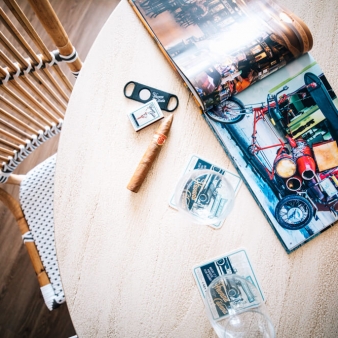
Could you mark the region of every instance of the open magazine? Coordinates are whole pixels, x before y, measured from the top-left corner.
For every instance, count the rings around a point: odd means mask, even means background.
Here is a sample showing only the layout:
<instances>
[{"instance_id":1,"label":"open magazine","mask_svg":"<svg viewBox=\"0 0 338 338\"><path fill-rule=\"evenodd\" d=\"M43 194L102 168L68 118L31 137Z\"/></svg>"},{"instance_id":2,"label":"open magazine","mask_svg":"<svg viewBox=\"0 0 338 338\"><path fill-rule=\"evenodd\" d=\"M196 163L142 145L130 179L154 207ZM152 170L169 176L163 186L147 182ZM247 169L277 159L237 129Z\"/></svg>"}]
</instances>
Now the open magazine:
<instances>
[{"instance_id":1,"label":"open magazine","mask_svg":"<svg viewBox=\"0 0 338 338\"><path fill-rule=\"evenodd\" d=\"M308 53L312 46L312 36L306 25L292 13L269 0L128 0L169 61L180 75L195 97L207 122L238 170L287 252L290 252L334 223L338 217L338 150L337 146L338 132L338 100L321 69Z\"/></svg>"}]
</instances>

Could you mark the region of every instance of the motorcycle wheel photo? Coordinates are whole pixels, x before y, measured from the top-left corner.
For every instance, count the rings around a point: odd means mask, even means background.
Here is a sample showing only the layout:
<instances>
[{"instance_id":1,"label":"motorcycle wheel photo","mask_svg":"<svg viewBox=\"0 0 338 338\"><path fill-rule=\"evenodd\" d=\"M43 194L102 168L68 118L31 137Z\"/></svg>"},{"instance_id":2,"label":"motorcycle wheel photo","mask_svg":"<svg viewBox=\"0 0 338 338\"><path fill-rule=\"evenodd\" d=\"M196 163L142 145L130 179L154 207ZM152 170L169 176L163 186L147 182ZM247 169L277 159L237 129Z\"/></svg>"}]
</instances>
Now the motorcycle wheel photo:
<instances>
[{"instance_id":1,"label":"motorcycle wheel photo","mask_svg":"<svg viewBox=\"0 0 338 338\"><path fill-rule=\"evenodd\" d=\"M288 195L278 202L275 211L275 216L279 224L284 228L290 230L298 230L304 227L309 224L313 216L313 207L308 200L303 197L296 195Z\"/></svg>"},{"instance_id":2,"label":"motorcycle wheel photo","mask_svg":"<svg viewBox=\"0 0 338 338\"><path fill-rule=\"evenodd\" d=\"M227 99L227 100L220 104L221 109L217 111L212 110L206 111L206 115L212 119L213 120L217 122L228 124L232 124L237 123L243 119L245 115L245 107L242 102L238 99L234 97L232 97Z\"/></svg>"}]
</instances>

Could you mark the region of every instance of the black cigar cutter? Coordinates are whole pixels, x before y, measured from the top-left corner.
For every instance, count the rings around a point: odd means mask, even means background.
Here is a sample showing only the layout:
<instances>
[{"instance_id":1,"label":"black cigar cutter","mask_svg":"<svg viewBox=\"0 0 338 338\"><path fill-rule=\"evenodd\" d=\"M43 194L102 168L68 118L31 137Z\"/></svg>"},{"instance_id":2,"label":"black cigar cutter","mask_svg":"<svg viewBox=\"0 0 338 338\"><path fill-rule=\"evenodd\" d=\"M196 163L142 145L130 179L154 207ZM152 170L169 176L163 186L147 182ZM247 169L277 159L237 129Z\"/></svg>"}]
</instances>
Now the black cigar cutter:
<instances>
[{"instance_id":1,"label":"black cigar cutter","mask_svg":"<svg viewBox=\"0 0 338 338\"><path fill-rule=\"evenodd\" d=\"M146 103L154 99L156 100L161 109L166 110L164 111L172 112L178 107L179 101L177 96L173 94L168 93L133 81L129 81L124 88L124 93L125 97L144 103ZM128 97L127 93L127 86L133 87L131 86L134 85L132 92ZM170 100L174 101L169 105L172 105L175 101L176 103L172 109L168 109L169 103Z\"/></svg>"}]
</instances>

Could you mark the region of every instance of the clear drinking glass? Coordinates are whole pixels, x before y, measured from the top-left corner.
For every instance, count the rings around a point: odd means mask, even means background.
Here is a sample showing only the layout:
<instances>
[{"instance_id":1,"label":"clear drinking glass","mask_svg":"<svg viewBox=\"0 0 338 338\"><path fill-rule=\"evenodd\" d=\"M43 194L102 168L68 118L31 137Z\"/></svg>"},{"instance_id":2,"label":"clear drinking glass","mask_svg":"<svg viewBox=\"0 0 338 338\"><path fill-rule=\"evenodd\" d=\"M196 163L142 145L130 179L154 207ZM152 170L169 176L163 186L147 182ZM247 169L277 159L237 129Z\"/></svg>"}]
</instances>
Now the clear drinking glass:
<instances>
[{"instance_id":1,"label":"clear drinking glass","mask_svg":"<svg viewBox=\"0 0 338 338\"><path fill-rule=\"evenodd\" d=\"M231 338L258 338L262 337L267 338L275 338L275 333L274 328L268 316L266 307L260 294L255 286L251 282L244 278L234 274L222 275L213 280L206 290L206 309L208 317L218 337Z\"/></svg>"},{"instance_id":2,"label":"clear drinking glass","mask_svg":"<svg viewBox=\"0 0 338 338\"><path fill-rule=\"evenodd\" d=\"M195 223L206 225L215 224L224 220L231 211L234 203L235 193L233 188L226 178L221 174L212 170L202 169L198 169L186 173L181 179L178 184L175 191L175 202L178 210Z\"/></svg>"}]
</instances>

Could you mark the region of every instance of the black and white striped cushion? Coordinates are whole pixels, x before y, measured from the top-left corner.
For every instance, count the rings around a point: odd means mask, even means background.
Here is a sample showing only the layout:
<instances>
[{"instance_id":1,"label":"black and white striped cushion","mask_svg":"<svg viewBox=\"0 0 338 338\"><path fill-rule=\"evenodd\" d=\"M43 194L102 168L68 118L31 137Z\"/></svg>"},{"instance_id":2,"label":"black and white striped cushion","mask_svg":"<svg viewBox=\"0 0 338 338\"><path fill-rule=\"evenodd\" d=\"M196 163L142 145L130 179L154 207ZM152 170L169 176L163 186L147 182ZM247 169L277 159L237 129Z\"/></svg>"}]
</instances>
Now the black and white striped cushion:
<instances>
[{"instance_id":1,"label":"black and white striped cushion","mask_svg":"<svg viewBox=\"0 0 338 338\"><path fill-rule=\"evenodd\" d=\"M52 309L65 302L65 298L60 277L56 253L54 238L53 198L54 194L54 180L56 160L56 154L37 166L27 174L20 186L20 203L29 227L41 258L43 264L50 280L54 293Z\"/></svg>"}]
</instances>

